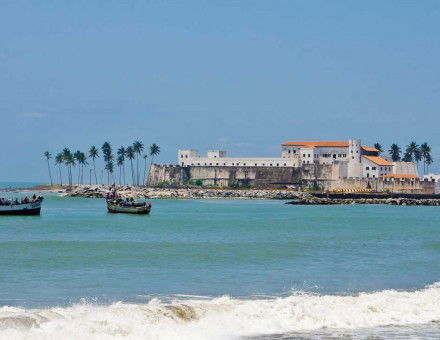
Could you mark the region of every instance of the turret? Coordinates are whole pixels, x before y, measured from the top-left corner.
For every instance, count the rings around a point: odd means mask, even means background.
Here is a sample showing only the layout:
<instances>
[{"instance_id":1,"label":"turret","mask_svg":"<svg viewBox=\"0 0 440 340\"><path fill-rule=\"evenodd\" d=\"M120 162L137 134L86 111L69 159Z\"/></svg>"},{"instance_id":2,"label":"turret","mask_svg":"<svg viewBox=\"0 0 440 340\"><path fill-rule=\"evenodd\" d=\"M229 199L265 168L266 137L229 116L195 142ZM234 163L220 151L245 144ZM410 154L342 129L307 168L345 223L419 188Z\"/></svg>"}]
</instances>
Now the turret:
<instances>
[{"instance_id":1,"label":"turret","mask_svg":"<svg viewBox=\"0 0 440 340\"><path fill-rule=\"evenodd\" d=\"M348 158L347 171L347 178L362 178L362 164L361 143L361 139L350 139L349 142Z\"/></svg>"}]
</instances>

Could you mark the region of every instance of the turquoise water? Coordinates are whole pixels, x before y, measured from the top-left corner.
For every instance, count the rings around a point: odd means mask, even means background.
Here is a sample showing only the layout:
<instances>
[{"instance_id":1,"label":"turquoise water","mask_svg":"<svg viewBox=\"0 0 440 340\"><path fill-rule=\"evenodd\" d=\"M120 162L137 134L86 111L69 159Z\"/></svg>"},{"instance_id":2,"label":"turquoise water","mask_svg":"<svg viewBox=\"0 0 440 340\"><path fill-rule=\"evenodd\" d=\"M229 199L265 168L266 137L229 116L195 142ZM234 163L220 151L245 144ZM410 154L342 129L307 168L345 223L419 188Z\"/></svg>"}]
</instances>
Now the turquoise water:
<instances>
[{"instance_id":1,"label":"turquoise water","mask_svg":"<svg viewBox=\"0 0 440 340\"><path fill-rule=\"evenodd\" d=\"M37 182L26 182L8 181L0 181L0 187L1 189L10 188L29 188L38 185L46 184L47 183Z\"/></svg>"},{"instance_id":2,"label":"turquoise water","mask_svg":"<svg viewBox=\"0 0 440 340\"><path fill-rule=\"evenodd\" d=\"M327 338L333 334L342 336L348 332L355 338L381 337L392 338L400 334L425 338L440 336L437 325L440 319L440 209L436 207L411 207L362 205L340 206L290 206L281 201L251 200L155 200L150 216L111 215L106 212L104 200L47 196L40 217L0 217L0 307L0 338L2 333L2 314L9 320L3 335L22 337L69 337L69 332L80 324L83 338L94 338L98 335L111 338L122 333L129 338L234 338L244 336L256 336L266 338ZM56 328L43 328L60 320L38 321L50 311L69 321ZM208 334L204 331L206 327L214 329ZM75 326L69 322L77 319Z\"/></svg>"}]
</instances>

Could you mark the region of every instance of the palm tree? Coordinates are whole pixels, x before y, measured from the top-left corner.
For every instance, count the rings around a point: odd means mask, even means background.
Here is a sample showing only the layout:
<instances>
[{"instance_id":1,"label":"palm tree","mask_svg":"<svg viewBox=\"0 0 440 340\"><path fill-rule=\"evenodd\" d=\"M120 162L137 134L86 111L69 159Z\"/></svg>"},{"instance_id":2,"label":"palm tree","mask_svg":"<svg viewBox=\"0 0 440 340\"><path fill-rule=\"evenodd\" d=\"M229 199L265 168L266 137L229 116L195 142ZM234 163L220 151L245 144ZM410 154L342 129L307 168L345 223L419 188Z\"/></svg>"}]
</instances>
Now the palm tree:
<instances>
[{"instance_id":1,"label":"palm tree","mask_svg":"<svg viewBox=\"0 0 440 340\"><path fill-rule=\"evenodd\" d=\"M131 164L132 180L133 186L135 182L135 179L133 167L133 160L135 157L135 152L132 146L128 146L126 149L126 155L128 159L129 159Z\"/></svg>"},{"instance_id":2,"label":"palm tree","mask_svg":"<svg viewBox=\"0 0 440 340\"><path fill-rule=\"evenodd\" d=\"M44 157L46 158L48 169L50 179L51 187L53 184L51 174L50 164L49 161L52 157L53 156L49 153L51 152L46 151L45 153L44 151Z\"/></svg>"},{"instance_id":3,"label":"palm tree","mask_svg":"<svg viewBox=\"0 0 440 340\"><path fill-rule=\"evenodd\" d=\"M139 172L139 167L138 160L139 162L139 157L144 149L144 144L140 141L136 140L133 144L133 149L136 155L136 185L139 185L139 179L140 181Z\"/></svg>"},{"instance_id":4,"label":"palm tree","mask_svg":"<svg viewBox=\"0 0 440 340\"><path fill-rule=\"evenodd\" d=\"M78 150L73 154L73 156L78 165L78 184L80 184L81 170L80 160L81 158L81 152L82 151Z\"/></svg>"},{"instance_id":5,"label":"palm tree","mask_svg":"<svg viewBox=\"0 0 440 340\"><path fill-rule=\"evenodd\" d=\"M122 182L122 168L124 164L124 159L125 159L124 155L118 155L117 158L117 165L119 168L119 183L121 186Z\"/></svg>"},{"instance_id":6,"label":"palm tree","mask_svg":"<svg viewBox=\"0 0 440 340\"><path fill-rule=\"evenodd\" d=\"M95 184L97 184L98 180L97 182L96 166L95 159L99 157L99 150L94 146L92 146L89 151L89 157L92 158L93 162L93 167L94 167L93 171L95 176Z\"/></svg>"},{"instance_id":7,"label":"palm tree","mask_svg":"<svg viewBox=\"0 0 440 340\"><path fill-rule=\"evenodd\" d=\"M383 149L381 144L379 143L375 143L374 146L374 148L378 150L379 156L383 151Z\"/></svg>"},{"instance_id":8,"label":"palm tree","mask_svg":"<svg viewBox=\"0 0 440 340\"><path fill-rule=\"evenodd\" d=\"M158 155L159 155L160 151L161 151L159 146L157 144L153 143L150 147L150 154L151 158L150 167L151 170L151 166L153 163L154 157ZM148 184L149 182L149 175L148 177Z\"/></svg>"},{"instance_id":9,"label":"palm tree","mask_svg":"<svg viewBox=\"0 0 440 340\"><path fill-rule=\"evenodd\" d=\"M73 184L72 171L72 166L74 166L76 165L74 156L73 155L68 148L68 152L65 157L63 156L65 159L65 164L68 168L69 180L69 184L71 185Z\"/></svg>"},{"instance_id":10,"label":"palm tree","mask_svg":"<svg viewBox=\"0 0 440 340\"><path fill-rule=\"evenodd\" d=\"M400 153L401 155L401 150L399 146L395 143L391 145L389 152L389 154L394 162L400 161L401 158Z\"/></svg>"},{"instance_id":11,"label":"palm tree","mask_svg":"<svg viewBox=\"0 0 440 340\"><path fill-rule=\"evenodd\" d=\"M63 155L62 153L58 153L55 157L55 164L58 165L59 169L60 181L61 186L63 185L62 178L61 165L63 164L64 158L63 160Z\"/></svg>"},{"instance_id":12,"label":"palm tree","mask_svg":"<svg viewBox=\"0 0 440 340\"><path fill-rule=\"evenodd\" d=\"M62 152L64 163L67 169L68 173L68 177L69 185L72 185L72 177L71 168L72 162L74 165L74 159L70 149L66 148L64 148Z\"/></svg>"},{"instance_id":13,"label":"palm tree","mask_svg":"<svg viewBox=\"0 0 440 340\"><path fill-rule=\"evenodd\" d=\"M423 160L422 159L422 154L419 147L416 150L415 148L414 154L414 158L417 164L417 169L418 167L419 161Z\"/></svg>"},{"instance_id":14,"label":"palm tree","mask_svg":"<svg viewBox=\"0 0 440 340\"><path fill-rule=\"evenodd\" d=\"M125 186L126 181L125 176L125 160L126 150L122 145L117 151L118 159L117 157L117 162L120 167L120 171L122 170L123 177L124 181L123 181ZM121 175L120 177L120 184L121 182Z\"/></svg>"},{"instance_id":15,"label":"palm tree","mask_svg":"<svg viewBox=\"0 0 440 340\"><path fill-rule=\"evenodd\" d=\"M105 168L107 170L108 174L108 182L110 185L110 181L111 179L114 183L113 175L114 169L114 165L113 160L109 160L106 165Z\"/></svg>"},{"instance_id":16,"label":"palm tree","mask_svg":"<svg viewBox=\"0 0 440 340\"><path fill-rule=\"evenodd\" d=\"M413 161L413 157L412 156L408 151L406 151L402 159L403 162L411 162Z\"/></svg>"},{"instance_id":17,"label":"palm tree","mask_svg":"<svg viewBox=\"0 0 440 340\"><path fill-rule=\"evenodd\" d=\"M423 159L424 167L424 174L428 173L427 172L426 165L427 165L426 160L429 154L430 157L431 155L431 147L425 142L421 144L420 149L421 155ZM432 161L432 156L431 159Z\"/></svg>"},{"instance_id":18,"label":"palm tree","mask_svg":"<svg viewBox=\"0 0 440 340\"><path fill-rule=\"evenodd\" d=\"M101 148L104 156L104 161L106 162L106 166L105 169L107 170L108 176L107 175L108 180L108 184L110 184L110 180L109 182L110 177L110 173L109 169L111 168L113 171L113 163L112 166L108 166L109 162L113 162L112 148L109 142L104 142Z\"/></svg>"},{"instance_id":19,"label":"palm tree","mask_svg":"<svg viewBox=\"0 0 440 340\"><path fill-rule=\"evenodd\" d=\"M419 147L416 142L413 141L407 146L406 150L407 158L408 158L412 159L409 161L411 161L415 158L417 158L417 154L419 149ZM417 159L416 160L417 162Z\"/></svg>"},{"instance_id":20,"label":"palm tree","mask_svg":"<svg viewBox=\"0 0 440 340\"><path fill-rule=\"evenodd\" d=\"M433 162L433 159L430 153L429 152L426 156L425 160L426 168L426 172L429 173L429 164L430 166Z\"/></svg>"},{"instance_id":21,"label":"palm tree","mask_svg":"<svg viewBox=\"0 0 440 340\"><path fill-rule=\"evenodd\" d=\"M84 182L83 179L84 172L84 168L87 164L88 166L87 157L84 152L80 152L79 159L78 158L78 163L80 167L81 177L81 184L85 183Z\"/></svg>"}]
</instances>

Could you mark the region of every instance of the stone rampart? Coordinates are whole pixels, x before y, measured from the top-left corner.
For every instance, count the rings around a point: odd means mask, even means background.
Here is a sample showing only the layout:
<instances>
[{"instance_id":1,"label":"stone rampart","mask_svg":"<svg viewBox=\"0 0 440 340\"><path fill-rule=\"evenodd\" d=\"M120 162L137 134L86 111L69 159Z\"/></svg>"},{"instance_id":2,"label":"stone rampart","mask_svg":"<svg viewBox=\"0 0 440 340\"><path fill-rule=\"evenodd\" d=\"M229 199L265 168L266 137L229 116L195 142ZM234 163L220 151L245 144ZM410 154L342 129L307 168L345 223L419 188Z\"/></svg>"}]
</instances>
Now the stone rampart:
<instances>
[{"instance_id":1,"label":"stone rampart","mask_svg":"<svg viewBox=\"0 0 440 340\"><path fill-rule=\"evenodd\" d=\"M184 167L173 165L158 165L152 164L147 185L154 186L168 184L180 186L200 181L204 186L225 187L281 188L290 188L302 190L311 188L324 191L347 190L366 190L376 192L433 194L435 190L435 181L421 181L417 179L393 179L371 178L355 179L339 178L337 169L332 164L306 164L301 167L275 167L225 166L220 167L212 166L204 166Z\"/></svg>"}]
</instances>

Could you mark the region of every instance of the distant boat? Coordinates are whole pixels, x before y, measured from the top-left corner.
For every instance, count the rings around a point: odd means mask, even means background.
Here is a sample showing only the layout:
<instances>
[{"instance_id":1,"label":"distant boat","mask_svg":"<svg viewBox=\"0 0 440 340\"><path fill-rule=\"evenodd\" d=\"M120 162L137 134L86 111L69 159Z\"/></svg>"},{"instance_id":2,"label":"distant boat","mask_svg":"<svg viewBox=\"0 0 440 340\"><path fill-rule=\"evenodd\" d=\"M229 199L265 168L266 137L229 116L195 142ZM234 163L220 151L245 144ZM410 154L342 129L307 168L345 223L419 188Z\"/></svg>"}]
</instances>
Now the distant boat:
<instances>
[{"instance_id":1,"label":"distant boat","mask_svg":"<svg viewBox=\"0 0 440 340\"><path fill-rule=\"evenodd\" d=\"M41 208L43 197L36 200L23 203L16 203L16 201L11 201L8 203L3 202L0 206L0 215L40 215Z\"/></svg>"},{"instance_id":2,"label":"distant boat","mask_svg":"<svg viewBox=\"0 0 440 340\"><path fill-rule=\"evenodd\" d=\"M149 214L151 210L151 203L141 202L143 203L119 203L113 200L107 200L107 208L110 213L117 213L140 214Z\"/></svg>"}]
</instances>

